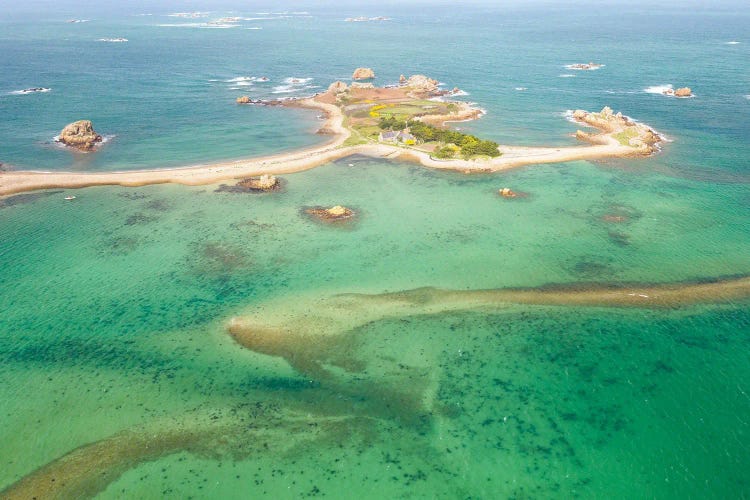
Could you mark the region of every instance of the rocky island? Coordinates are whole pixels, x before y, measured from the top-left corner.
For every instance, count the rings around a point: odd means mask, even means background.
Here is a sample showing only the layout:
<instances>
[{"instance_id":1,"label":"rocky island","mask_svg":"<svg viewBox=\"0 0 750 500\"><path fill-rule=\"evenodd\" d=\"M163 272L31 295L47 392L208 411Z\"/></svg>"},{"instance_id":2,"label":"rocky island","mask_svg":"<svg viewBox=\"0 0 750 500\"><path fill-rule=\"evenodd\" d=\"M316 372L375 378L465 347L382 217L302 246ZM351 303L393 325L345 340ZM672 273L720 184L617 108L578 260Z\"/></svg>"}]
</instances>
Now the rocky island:
<instances>
[{"instance_id":1,"label":"rocky island","mask_svg":"<svg viewBox=\"0 0 750 500\"><path fill-rule=\"evenodd\" d=\"M241 104L260 104L317 110L325 120L318 132L329 138L324 144L297 151L255 158L179 168L112 172L5 172L0 180L0 195L53 187L82 187L96 185L114 185L135 186L168 182L190 185L202 185L257 176L303 171L354 154L416 162L426 167L464 172L496 172L527 165L619 157L645 157L657 151L661 137L652 129L606 107L601 112L575 111L571 118L576 122L598 130L591 133L579 130L574 136L589 144L564 147L532 147L504 145L450 128L449 123L477 119L484 111L466 102L451 99L459 90L442 89L438 81L423 75L402 76L397 84L378 88L370 84L334 82L325 91L310 97L268 101L243 96L236 101ZM73 123L61 133L60 142L89 152L101 139L88 121ZM371 74L359 71L360 76Z\"/></svg>"},{"instance_id":2,"label":"rocky island","mask_svg":"<svg viewBox=\"0 0 750 500\"><path fill-rule=\"evenodd\" d=\"M674 90L669 88L663 91L663 95L671 96L679 98L686 98L693 97L692 91L690 87L684 87Z\"/></svg>"},{"instance_id":3,"label":"rocky island","mask_svg":"<svg viewBox=\"0 0 750 500\"><path fill-rule=\"evenodd\" d=\"M56 140L57 142L76 149L83 152L91 152L96 146L102 142L102 136L94 131L92 122L88 120L80 120L65 126Z\"/></svg>"}]
</instances>

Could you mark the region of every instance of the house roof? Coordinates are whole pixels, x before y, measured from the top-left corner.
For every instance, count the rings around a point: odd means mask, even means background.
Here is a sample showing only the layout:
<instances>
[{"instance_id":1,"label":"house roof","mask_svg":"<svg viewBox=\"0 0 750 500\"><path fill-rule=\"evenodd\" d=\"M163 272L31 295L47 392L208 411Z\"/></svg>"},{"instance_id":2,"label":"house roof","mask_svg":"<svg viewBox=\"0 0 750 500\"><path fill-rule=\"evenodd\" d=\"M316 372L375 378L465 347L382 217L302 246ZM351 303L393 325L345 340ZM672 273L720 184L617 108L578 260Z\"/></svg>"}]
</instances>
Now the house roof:
<instances>
[{"instance_id":1,"label":"house roof","mask_svg":"<svg viewBox=\"0 0 750 500\"><path fill-rule=\"evenodd\" d=\"M399 132L393 131L384 131L380 134L382 138L386 140L390 139L394 139L398 138L399 134Z\"/></svg>"}]
</instances>

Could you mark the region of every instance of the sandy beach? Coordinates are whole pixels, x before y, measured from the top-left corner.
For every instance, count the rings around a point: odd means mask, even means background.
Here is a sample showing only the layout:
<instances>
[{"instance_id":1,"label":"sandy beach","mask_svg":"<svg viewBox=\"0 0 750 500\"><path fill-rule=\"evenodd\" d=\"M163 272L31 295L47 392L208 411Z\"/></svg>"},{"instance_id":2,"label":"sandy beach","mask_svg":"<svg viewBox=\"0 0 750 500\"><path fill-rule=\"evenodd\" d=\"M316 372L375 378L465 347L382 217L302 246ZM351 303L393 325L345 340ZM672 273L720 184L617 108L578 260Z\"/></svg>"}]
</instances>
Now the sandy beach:
<instances>
[{"instance_id":1,"label":"sandy beach","mask_svg":"<svg viewBox=\"0 0 750 500\"><path fill-rule=\"evenodd\" d=\"M409 147L379 143L374 143L344 146L351 133L344 125L344 115L339 107L330 103L330 97L327 92L314 97L290 101L283 105L323 111L327 119L321 128L331 135L331 140L321 145L296 151L267 156L207 164L200 164L177 168L103 172L59 172L31 170L0 172L0 196L42 189L61 188L78 188L107 185L116 185L132 187L165 183L174 183L186 185L203 185L234 179L265 174L282 174L304 171L332 161L354 155L363 155L372 157L415 162L429 168L475 172L496 172L528 165L631 156L638 153L634 148L620 144L612 135L613 131L603 130L606 134L596 136L604 143L600 144L553 148L545 147L525 147L500 145L502 155L496 158L484 160L465 160L461 159L437 160L425 152Z\"/></svg>"}]
</instances>

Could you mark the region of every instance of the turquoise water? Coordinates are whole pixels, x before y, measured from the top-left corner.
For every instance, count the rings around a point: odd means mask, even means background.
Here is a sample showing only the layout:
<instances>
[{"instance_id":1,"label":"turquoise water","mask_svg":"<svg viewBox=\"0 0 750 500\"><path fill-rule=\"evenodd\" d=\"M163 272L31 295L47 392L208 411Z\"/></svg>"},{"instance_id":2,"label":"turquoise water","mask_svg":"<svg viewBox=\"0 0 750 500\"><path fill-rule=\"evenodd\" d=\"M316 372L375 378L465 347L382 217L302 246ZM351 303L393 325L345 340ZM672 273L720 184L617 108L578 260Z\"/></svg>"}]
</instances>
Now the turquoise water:
<instances>
[{"instance_id":1,"label":"turquoise water","mask_svg":"<svg viewBox=\"0 0 750 500\"><path fill-rule=\"evenodd\" d=\"M31 21L26 10L3 14L0 36L0 161L14 168L98 170L170 166L264 154L317 143L315 113L235 106L233 98L306 95L362 65L375 67L379 83L420 71L462 88L489 113L480 120L460 127L509 144L574 144L564 110L609 105L664 132L673 140L655 158L533 166L501 174L469 176L356 156L286 178L282 192L261 195L218 192L219 185L51 190L0 199L0 443L0 489L81 448L77 477L92 476L108 454L88 446L98 442L124 458L106 479L76 491L105 498L384 497L440 498L683 497L742 498L750 493L747 477L750 403L750 303L746 300L663 309L503 305L487 310L384 317L323 339L290 331L289 345L273 356L241 347L226 333L229 318L282 303L315 312L317 299L350 292L376 294L429 286L461 290L595 283L672 283L750 274L749 134L748 9L730 6L697 12L632 5L626 9L465 7L385 6L381 10L300 6L211 13L265 18L224 30L157 25L199 21L162 16L152 7L82 12L62 6ZM115 136L93 155L75 156L47 143L65 123L89 117L101 133ZM345 225L328 226L308 218L303 207L338 204L354 208L358 217ZM659 84L691 85L697 98L679 101L642 91ZM123 431L151 439L150 451L118 442ZM592 60L606 64L600 71L576 73L562 66ZM504 185L530 194L525 199L505 200L495 194ZM345 23L344 17L390 15L389 22ZM17 95L7 93L31 86L51 87L48 93ZM232 89L242 76L271 79ZM119 45L95 40L120 36L130 40ZM313 79L289 88L288 77ZM88 23L66 24L68 18L92 19ZM283 10L302 14L254 14Z\"/></svg>"}]
</instances>

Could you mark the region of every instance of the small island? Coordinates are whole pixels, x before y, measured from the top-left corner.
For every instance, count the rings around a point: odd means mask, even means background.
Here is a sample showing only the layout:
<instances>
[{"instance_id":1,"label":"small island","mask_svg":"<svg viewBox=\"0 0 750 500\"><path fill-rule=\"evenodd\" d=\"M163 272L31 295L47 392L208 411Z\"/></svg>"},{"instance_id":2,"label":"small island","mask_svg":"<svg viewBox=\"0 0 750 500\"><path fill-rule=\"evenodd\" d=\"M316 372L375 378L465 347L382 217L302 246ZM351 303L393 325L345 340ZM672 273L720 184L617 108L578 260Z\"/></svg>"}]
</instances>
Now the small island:
<instances>
[{"instance_id":1,"label":"small island","mask_svg":"<svg viewBox=\"0 0 750 500\"><path fill-rule=\"evenodd\" d=\"M298 172L356 154L380 158L415 162L429 168L452 170L467 173L491 173L527 165L621 157L646 157L658 151L662 137L652 129L606 107L598 112L578 110L570 115L574 122L596 129L595 133L578 130L575 137L588 144L563 147L534 147L505 145L451 128L450 123L479 119L484 114L484 110L465 102L451 99L462 92L457 88L443 89L437 80L422 75L400 76L398 83L381 87L355 81L351 86L339 81L332 83L327 90L310 97L268 101L242 96L236 99L236 103L310 109L319 112L324 121L318 132L329 138L325 143L301 150L254 158L175 168L110 172L55 172L21 171L5 172L0 179L0 196L43 188L72 188L99 185L138 186L169 182L190 185L202 185L259 176ZM101 138L88 123L77 122L78 134L61 134L60 141L85 151L91 151ZM358 76L370 75L366 70Z\"/></svg>"}]
</instances>

